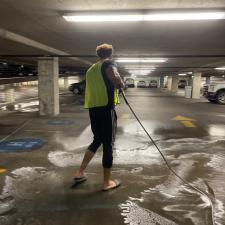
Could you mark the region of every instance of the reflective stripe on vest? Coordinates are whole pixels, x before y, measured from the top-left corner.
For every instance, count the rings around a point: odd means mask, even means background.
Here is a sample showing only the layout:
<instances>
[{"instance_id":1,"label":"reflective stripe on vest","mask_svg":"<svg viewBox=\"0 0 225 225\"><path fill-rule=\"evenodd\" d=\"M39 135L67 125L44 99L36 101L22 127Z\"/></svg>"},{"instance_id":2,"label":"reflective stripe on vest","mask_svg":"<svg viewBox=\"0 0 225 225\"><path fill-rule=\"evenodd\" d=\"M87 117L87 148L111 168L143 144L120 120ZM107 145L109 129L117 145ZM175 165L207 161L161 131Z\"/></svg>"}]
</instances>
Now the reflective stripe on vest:
<instances>
[{"instance_id":1,"label":"reflective stripe on vest","mask_svg":"<svg viewBox=\"0 0 225 225\"><path fill-rule=\"evenodd\" d=\"M86 81L85 98L85 102L84 107L86 108L90 108L106 106L108 103L108 97L107 90L102 74L101 70L104 60L102 60L92 65L88 70L86 74ZM114 103L115 105L119 103L119 101L118 90L115 90L114 95Z\"/></svg>"}]
</instances>

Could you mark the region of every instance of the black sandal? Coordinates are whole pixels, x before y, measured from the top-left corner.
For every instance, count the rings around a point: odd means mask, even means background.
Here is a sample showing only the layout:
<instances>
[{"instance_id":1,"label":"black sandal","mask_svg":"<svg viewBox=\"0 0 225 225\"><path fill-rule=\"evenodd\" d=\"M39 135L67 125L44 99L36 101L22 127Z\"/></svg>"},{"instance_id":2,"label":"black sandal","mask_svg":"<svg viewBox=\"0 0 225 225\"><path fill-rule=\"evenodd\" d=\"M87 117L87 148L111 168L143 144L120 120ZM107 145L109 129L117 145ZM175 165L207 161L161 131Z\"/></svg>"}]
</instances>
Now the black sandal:
<instances>
[{"instance_id":1,"label":"black sandal","mask_svg":"<svg viewBox=\"0 0 225 225\"><path fill-rule=\"evenodd\" d=\"M75 177L74 180L74 184L70 187L73 188L74 188L83 183L86 181L87 181L87 177L85 176L81 177Z\"/></svg>"}]
</instances>

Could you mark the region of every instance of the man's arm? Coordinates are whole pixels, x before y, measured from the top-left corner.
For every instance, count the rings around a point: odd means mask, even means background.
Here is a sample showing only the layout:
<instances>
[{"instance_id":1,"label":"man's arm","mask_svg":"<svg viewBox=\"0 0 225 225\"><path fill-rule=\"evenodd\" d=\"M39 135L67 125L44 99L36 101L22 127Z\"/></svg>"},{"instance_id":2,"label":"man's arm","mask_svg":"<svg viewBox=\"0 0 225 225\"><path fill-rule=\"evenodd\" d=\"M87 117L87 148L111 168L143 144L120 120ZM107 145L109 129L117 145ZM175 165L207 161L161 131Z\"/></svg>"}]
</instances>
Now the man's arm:
<instances>
[{"instance_id":1,"label":"man's arm","mask_svg":"<svg viewBox=\"0 0 225 225\"><path fill-rule=\"evenodd\" d=\"M124 88L124 84L118 72L116 67L112 66L110 66L106 69L106 73L108 77L112 82L113 83L115 88L119 89Z\"/></svg>"}]
</instances>

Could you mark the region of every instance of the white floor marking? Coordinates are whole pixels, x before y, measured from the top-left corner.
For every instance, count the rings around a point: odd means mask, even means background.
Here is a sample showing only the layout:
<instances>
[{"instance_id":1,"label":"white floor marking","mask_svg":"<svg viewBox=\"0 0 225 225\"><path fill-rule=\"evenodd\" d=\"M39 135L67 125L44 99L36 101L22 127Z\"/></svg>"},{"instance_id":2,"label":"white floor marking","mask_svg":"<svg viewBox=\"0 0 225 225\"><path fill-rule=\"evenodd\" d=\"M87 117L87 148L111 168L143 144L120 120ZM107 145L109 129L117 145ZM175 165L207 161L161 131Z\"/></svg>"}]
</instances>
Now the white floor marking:
<instances>
[{"instance_id":1,"label":"white floor marking","mask_svg":"<svg viewBox=\"0 0 225 225\"><path fill-rule=\"evenodd\" d=\"M10 137L15 134L29 123L31 120L28 120L25 122L19 127L10 134L5 137L4 138L0 140L0 143L4 141Z\"/></svg>"},{"instance_id":2,"label":"white floor marking","mask_svg":"<svg viewBox=\"0 0 225 225\"><path fill-rule=\"evenodd\" d=\"M24 130L24 132L35 132L48 133L63 133L63 131L59 131L55 130L56 131L46 130Z\"/></svg>"}]
</instances>

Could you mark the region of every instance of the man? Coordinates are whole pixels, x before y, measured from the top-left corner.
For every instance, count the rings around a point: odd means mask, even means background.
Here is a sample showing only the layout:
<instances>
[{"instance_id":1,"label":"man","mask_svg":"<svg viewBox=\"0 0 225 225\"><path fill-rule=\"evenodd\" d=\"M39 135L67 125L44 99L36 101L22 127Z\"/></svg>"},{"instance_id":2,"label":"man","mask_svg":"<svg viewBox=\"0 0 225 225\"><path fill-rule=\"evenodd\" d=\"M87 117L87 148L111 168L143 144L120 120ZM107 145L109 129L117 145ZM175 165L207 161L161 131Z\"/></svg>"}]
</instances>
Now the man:
<instances>
[{"instance_id":1,"label":"man","mask_svg":"<svg viewBox=\"0 0 225 225\"><path fill-rule=\"evenodd\" d=\"M93 141L89 146L85 154L81 165L79 169L76 173L74 178L75 182L75 186L87 180L84 174L84 171L96 152L100 145L103 145L103 156L102 161L104 176L103 187L102 191L107 191L115 188L119 186L120 182L117 180L111 180L111 169L113 162L113 153L112 148L115 137L116 118L115 105L119 103L118 89L124 88L124 84L117 70L117 65L112 59L113 50L113 46L108 44L104 44L97 46L96 51L97 55L100 59L97 63L93 64L89 69L86 74L85 106L85 108L89 108L89 113L91 124L91 128L94 136Z\"/></svg>"}]
</instances>

